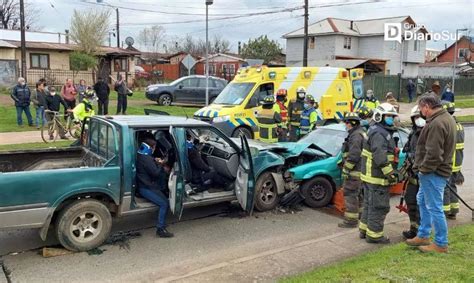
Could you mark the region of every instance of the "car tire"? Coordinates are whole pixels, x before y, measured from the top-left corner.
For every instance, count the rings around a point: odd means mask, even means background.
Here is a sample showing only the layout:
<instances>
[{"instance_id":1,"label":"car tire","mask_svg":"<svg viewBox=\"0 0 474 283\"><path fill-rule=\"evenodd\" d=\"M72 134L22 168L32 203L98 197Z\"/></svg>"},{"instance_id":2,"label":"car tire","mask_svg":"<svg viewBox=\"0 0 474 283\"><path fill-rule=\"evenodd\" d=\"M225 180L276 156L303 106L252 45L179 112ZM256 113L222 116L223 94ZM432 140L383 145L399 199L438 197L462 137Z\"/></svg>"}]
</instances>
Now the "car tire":
<instances>
[{"instance_id":1,"label":"car tire","mask_svg":"<svg viewBox=\"0 0 474 283\"><path fill-rule=\"evenodd\" d=\"M270 171L265 173L261 174L257 180L255 190L255 197L254 206L256 210L262 212L272 210L277 206L280 200L277 189L277 185Z\"/></svg>"},{"instance_id":2,"label":"car tire","mask_svg":"<svg viewBox=\"0 0 474 283\"><path fill-rule=\"evenodd\" d=\"M56 221L55 230L56 237L64 248L73 251L87 251L99 247L109 236L112 225L112 218L109 211L105 205L97 200L89 199L84 199L73 202L62 210L59 214Z\"/></svg>"},{"instance_id":3,"label":"car tire","mask_svg":"<svg viewBox=\"0 0 474 283\"><path fill-rule=\"evenodd\" d=\"M253 139L253 134L248 128L242 127L238 127L237 130L236 128L232 134L232 137L237 138L241 136L239 135L244 135L245 137L249 139Z\"/></svg>"},{"instance_id":4,"label":"car tire","mask_svg":"<svg viewBox=\"0 0 474 283\"><path fill-rule=\"evenodd\" d=\"M172 98L170 94L164 93L166 94L161 94L158 99L158 104L164 106L170 106L172 103Z\"/></svg>"},{"instance_id":5,"label":"car tire","mask_svg":"<svg viewBox=\"0 0 474 283\"><path fill-rule=\"evenodd\" d=\"M330 181L323 177L318 176L311 179L303 183L300 190L305 199L304 201L307 206L314 208L319 208L327 206L331 201L334 194L334 190L332 185Z\"/></svg>"}]
</instances>

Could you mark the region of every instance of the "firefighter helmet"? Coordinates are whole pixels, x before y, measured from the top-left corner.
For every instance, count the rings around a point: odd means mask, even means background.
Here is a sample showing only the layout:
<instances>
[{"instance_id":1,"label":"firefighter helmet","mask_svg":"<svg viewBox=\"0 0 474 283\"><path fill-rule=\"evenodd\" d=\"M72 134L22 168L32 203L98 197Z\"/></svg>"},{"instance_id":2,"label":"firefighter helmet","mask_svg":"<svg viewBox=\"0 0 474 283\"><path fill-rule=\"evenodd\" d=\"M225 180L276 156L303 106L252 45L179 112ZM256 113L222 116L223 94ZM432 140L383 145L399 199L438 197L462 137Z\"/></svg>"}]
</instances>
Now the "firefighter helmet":
<instances>
[{"instance_id":1,"label":"firefighter helmet","mask_svg":"<svg viewBox=\"0 0 474 283\"><path fill-rule=\"evenodd\" d=\"M261 103L263 105L273 105L275 102L275 97L273 95L269 95L265 97Z\"/></svg>"},{"instance_id":2,"label":"firefighter helmet","mask_svg":"<svg viewBox=\"0 0 474 283\"><path fill-rule=\"evenodd\" d=\"M366 120L364 119L372 118L373 114L373 110L365 106L361 106L357 111L358 114L360 118Z\"/></svg>"},{"instance_id":3,"label":"firefighter helmet","mask_svg":"<svg viewBox=\"0 0 474 283\"><path fill-rule=\"evenodd\" d=\"M360 118L358 114L359 113L353 112L347 112L344 116L343 121L346 122L360 122L361 119Z\"/></svg>"},{"instance_id":4,"label":"firefighter helmet","mask_svg":"<svg viewBox=\"0 0 474 283\"><path fill-rule=\"evenodd\" d=\"M383 118L383 116L388 115L394 116L398 116L398 114L396 110L392 104L388 103L383 103L381 104L375 108L373 117L374 121L378 123L382 122Z\"/></svg>"},{"instance_id":5,"label":"firefighter helmet","mask_svg":"<svg viewBox=\"0 0 474 283\"><path fill-rule=\"evenodd\" d=\"M456 111L455 107L455 103L447 101L442 101L442 105L444 109L445 109L451 114L452 114Z\"/></svg>"},{"instance_id":6,"label":"firefighter helmet","mask_svg":"<svg viewBox=\"0 0 474 283\"><path fill-rule=\"evenodd\" d=\"M313 104L315 103L315 100L313 96L309 94L308 93L305 97L305 101L310 103Z\"/></svg>"},{"instance_id":7,"label":"firefighter helmet","mask_svg":"<svg viewBox=\"0 0 474 283\"><path fill-rule=\"evenodd\" d=\"M285 96L286 98L287 94L287 90L285 89L279 89L277 92L277 96Z\"/></svg>"},{"instance_id":8,"label":"firefighter helmet","mask_svg":"<svg viewBox=\"0 0 474 283\"><path fill-rule=\"evenodd\" d=\"M296 92L299 93L306 93L306 91L305 87L301 86L299 87L298 87Z\"/></svg>"},{"instance_id":9,"label":"firefighter helmet","mask_svg":"<svg viewBox=\"0 0 474 283\"><path fill-rule=\"evenodd\" d=\"M414 106L411 110L411 112L410 116L412 119L417 116L421 116L421 113L418 105Z\"/></svg>"}]
</instances>

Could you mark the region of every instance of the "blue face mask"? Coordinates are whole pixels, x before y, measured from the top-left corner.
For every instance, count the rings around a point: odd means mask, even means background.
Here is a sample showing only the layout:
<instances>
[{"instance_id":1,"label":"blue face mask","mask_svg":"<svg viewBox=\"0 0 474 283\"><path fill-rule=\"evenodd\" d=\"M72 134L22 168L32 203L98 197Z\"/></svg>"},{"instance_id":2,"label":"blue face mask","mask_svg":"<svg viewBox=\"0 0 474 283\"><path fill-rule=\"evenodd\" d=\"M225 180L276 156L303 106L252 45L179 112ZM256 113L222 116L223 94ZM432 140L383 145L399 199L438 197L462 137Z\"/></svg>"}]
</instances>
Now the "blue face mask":
<instances>
[{"instance_id":1,"label":"blue face mask","mask_svg":"<svg viewBox=\"0 0 474 283\"><path fill-rule=\"evenodd\" d=\"M369 126L369 122L366 120L361 120L361 125L364 127L368 127Z\"/></svg>"},{"instance_id":2,"label":"blue face mask","mask_svg":"<svg viewBox=\"0 0 474 283\"><path fill-rule=\"evenodd\" d=\"M311 108L311 105L307 103L304 103L304 109L307 109Z\"/></svg>"},{"instance_id":3,"label":"blue face mask","mask_svg":"<svg viewBox=\"0 0 474 283\"><path fill-rule=\"evenodd\" d=\"M187 140L186 143L187 149L192 149L194 147L194 143L191 141Z\"/></svg>"},{"instance_id":4,"label":"blue face mask","mask_svg":"<svg viewBox=\"0 0 474 283\"><path fill-rule=\"evenodd\" d=\"M142 155L152 155L153 151L153 150L148 144L144 143L142 143L139 148L138 153Z\"/></svg>"},{"instance_id":5,"label":"blue face mask","mask_svg":"<svg viewBox=\"0 0 474 283\"><path fill-rule=\"evenodd\" d=\"M389 126L393 126L394 122L394 118L392 117L385 117L384 120L385 124Z\"/></svg>"}]
</instances>

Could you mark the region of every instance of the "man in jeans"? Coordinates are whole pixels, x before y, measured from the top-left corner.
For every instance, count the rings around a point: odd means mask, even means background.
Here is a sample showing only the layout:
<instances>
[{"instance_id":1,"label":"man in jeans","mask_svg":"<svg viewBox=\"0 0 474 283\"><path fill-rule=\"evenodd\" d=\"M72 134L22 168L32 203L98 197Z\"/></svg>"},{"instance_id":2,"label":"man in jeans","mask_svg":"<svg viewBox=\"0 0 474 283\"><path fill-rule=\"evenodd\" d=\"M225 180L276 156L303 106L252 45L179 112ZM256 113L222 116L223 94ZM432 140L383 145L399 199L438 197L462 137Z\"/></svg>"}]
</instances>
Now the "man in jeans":
<instances>
[{"instance_id":1,"label":"man in jeans","mask_svg":"<svg viewBox=\"0 0 474 283\"><path fill-rule=\"evenodd\" d=\"M69 79L66 79L66 83L61 89L61 96L68 106L68 109L73 109L76 105L76 99L77 91L71 79L67 78ZM67 111L66 113L65 111L65 115L68 115Z\"/></svg>"},{"instance_id":2,"label":"man in jeans","mask_svg":"<svg viewBox=\"0 0 474 283\"><path fill-rule=\"evenodd\" d=\"M26 84L25 78L20 77L18 80L18 84L14 87L12 92L11 97L15 102L15 105L17 113L17 125L22 126L23 124L22 115L24 111L28 121L29 126L33 126L33 122L32 117L30 110L31 96L31 92L29 88Z\"/></svg>"},{"instance_id":3,"label":"man in jeans","mask_svg":"<svg viewBox=\"0 0 474 283\"><path fill-rule=\"evenodd\" d=\"M32 99L36 112L36 126L38 130L41 126L39 125L44 126L46 121L45 113L46 95L46 80L44 79L40 79L36 84L36 92ZM41 120L41 125L40 123Z\"/></svg>"},{"instance_id":4,"label":"man in jeans","mask_svg":"<svg viewBox=\"0 0 474 283\"><path fill-rule=\"evenodd\" d=\"M417 196L417 200L420 212L420 225L418 229L418 233L415 238L407 240L406 243L411 246L416 246L423 252L429 252L446 253L448 249L448 240L447 236L448 232L446 219L443 209L443 199L444 189L452 170L452 159L456 141L456 123L449 113L443 108L440 99L438 95L431 93L422 96L419 100L418 104L422 116L426 117L426 124L419 136L416 148L414 170L418 175L420 186ZM434 228L434 243L430 243L430 236L432 225Z\"/></svg>"}]
</instances>

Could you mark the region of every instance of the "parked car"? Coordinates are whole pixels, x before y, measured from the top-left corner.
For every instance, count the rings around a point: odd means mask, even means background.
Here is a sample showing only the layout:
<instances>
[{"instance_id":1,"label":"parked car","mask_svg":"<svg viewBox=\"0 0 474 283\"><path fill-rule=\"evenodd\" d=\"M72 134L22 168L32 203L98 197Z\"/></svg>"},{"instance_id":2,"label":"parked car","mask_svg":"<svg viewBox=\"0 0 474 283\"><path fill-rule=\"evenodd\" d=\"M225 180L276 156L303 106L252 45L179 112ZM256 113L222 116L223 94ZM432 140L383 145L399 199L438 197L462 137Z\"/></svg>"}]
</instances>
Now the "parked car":
<instances>
[{"instance_id":1,"label":"parked car","mask_svg":"<svg viewBox=\"0 0 474 283\"><path fill-rule=\"evenodd\" d=\"M169 84L156 84L148 86L146 90L146 97L150 100L155 101L160 105L168 106L172 104L206 105L206 80L205 76L197 75L183 77L174 81ZM223 79L215 77L209 77L209 102L211 103L225 87L227 83L227 81Z\"/></svg>"}]
</instances>

